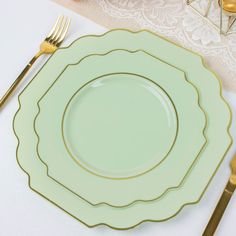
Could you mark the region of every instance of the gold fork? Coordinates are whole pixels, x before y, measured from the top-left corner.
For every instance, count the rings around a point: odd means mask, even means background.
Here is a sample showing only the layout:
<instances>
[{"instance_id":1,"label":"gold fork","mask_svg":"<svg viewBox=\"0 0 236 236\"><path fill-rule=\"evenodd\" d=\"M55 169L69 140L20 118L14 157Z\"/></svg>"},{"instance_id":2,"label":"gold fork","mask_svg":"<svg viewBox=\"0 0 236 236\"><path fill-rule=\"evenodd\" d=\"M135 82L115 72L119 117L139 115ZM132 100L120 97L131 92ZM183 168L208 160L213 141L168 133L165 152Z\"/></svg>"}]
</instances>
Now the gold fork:
<instances>
[{"instance_id":1,"label":"gold fork","mask_svg":"<svg viewBox=\"0 0 236 236\"><path fill-rule=\"evenodd\" d=\"M7 100L17 87L19 84L23 79L32 66L39 57L44 54L50 54L54 53L56 49L60 46L66 35L70 24L70 19L66 17L62 16L59 16L57 20L51 31L45 39L41 44L40 46L40 50L38 52L30 61L7 91L4 95L0 100L0 108L4 105Z\"/></svg>"},{"instance_id":2,"label":"gold fork","mask_svg":"<svg viewBox=\"0 0 236 236\"><path fill-rule=\"evenodd\" d=\"M203 236L213 236L221 219L230 200L235 190L236 186L236 153L230 164L231 170L231 174L227 184L217 205L215 209L203 234Z\"/></svg>"}]
</instances>

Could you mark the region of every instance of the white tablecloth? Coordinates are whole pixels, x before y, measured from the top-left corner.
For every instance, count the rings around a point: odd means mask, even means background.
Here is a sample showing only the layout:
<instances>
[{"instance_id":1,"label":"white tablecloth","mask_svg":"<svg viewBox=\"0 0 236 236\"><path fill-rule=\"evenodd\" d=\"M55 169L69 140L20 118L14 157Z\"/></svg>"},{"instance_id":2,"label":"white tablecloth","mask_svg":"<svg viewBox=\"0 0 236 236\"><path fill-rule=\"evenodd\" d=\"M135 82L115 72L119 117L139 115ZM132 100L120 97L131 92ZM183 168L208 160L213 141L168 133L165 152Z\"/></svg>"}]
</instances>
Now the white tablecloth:
<instances>
[{"instance_id":1,"label":"white tablecloth","mask_svg":"<svg viewBox=\"0 0 236 236\"><path fill-rule=\"evenodd\" d=\"M204 196L199 204L188 206L183 209L176 217L168 221L160 223L146 223L132 230L126 231L115 231L105 227L101 227L90 229L86 227L29 189L27 176L19 167L17 163L15 154L17 141L13 133L12 126L12 119L18 107L17 99L17 95L29 80L45 59L42 59L34 68L13 98L9 101L7 106L0 114L0 217L0 236L49 236L53 235L62 236L72 236L79 235L86 236L90 235L103 236L124 236L142 235L149 236L157 235L164 236L200 236L207 222L226 183L229 173L228 163L235 150L235 144L231 149L226 157ZM70 30L70 34L64 45L67 45L78 37L86 34L103 33L105 29L88 20L49 1L15 0L10 1L1 1L0 10L0 46L1 50L0 59L1 65L0 94L2 96L4 92L21 71L31 57L37 50L39 44L51 27L58 15L64 13L72 18L72 24ZM217 236L236 236L236 231L235 223L236 215L236 196L233 196L228 209L217 232ZM224 95L230 103L233 110L236 111L236 95L225 91ZM233 121L232 132L236 139L236 122Z\"/></svg>"}]
</instances>

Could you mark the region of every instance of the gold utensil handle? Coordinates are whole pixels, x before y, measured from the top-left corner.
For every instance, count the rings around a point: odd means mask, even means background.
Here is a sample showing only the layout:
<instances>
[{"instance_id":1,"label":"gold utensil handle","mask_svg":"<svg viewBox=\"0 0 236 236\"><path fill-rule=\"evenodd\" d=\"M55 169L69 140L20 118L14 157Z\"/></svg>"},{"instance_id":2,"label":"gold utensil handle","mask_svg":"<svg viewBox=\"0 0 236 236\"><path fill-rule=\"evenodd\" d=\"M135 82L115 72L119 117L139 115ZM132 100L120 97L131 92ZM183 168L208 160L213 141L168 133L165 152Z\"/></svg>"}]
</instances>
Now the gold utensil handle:
<instances>
[{"instance_id":1,"label":"gold utensil handle","mask_svg":"<svg viewBox=\"0 0 236 236\"><path fill-rule=\"evenodd\" d=\"M39 55L37 53L30 61L27 65L23 70L21 73L10 87L4 95L0 100L0 108L2 108L2 107L10 96L15 90L20 83L23 79L29 70L37 59Z\"/></svg>"},{"instance_id":2,"label":"gold utensil handle","mask_svg":"<svg viewBox=\"0 0 236 236\"><path fill-rule=\"evenodd\" d=\"M210 219L202 236L213 236L222 217L234 191L236 186L234 185L229 181L228 182L220 199Z\"/></svg>"}]
</instances>

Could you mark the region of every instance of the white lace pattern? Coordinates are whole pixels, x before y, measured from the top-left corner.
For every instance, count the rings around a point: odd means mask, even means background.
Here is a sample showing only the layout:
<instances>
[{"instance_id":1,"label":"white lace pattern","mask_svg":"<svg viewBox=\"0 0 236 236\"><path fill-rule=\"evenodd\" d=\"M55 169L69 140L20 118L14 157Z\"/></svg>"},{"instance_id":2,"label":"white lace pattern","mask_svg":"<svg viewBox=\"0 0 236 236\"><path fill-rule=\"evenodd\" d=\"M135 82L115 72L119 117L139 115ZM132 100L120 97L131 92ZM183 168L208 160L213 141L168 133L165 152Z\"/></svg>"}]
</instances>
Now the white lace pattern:
<instances>
[{"instance_id":1,"label":"white lace pattern","mask_svg":"<svg viewBox=\"0 0 236 236\"><path fill-rule=\"evenodd\" d=\"M170 38L184 46L200 53L205 57L207 63L219 74L223 77L223 83L226 89L231 89L232 84L236 84L236 34L232 34L227 36L220 35L217 30L208 23L188 6L187 6L185 1L181 0L95 0L98 5L100 6L104 13L115 18L131 19L136 21L141 28L146 28ZM212 5L209 16L214 22L219 23L220 15L220 10L216 0ZM196 0L193 5L202 12L206 6L208 0ZM224 17L224 23L228 20Z\"/></svg>"}]
</instances>

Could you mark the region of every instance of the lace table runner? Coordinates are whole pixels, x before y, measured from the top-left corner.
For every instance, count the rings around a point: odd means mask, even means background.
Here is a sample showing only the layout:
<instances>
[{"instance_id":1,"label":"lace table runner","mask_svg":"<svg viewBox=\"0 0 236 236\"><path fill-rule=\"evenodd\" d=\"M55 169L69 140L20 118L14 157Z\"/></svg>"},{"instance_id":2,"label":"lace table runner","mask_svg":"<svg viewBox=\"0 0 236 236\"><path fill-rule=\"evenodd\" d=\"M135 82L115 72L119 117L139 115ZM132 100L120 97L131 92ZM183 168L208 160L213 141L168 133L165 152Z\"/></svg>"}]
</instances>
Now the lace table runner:
<instances>
[{"instance_id":1,"label":"lace table runner","mask_svg":"<svg viewBox=\"0 0 236 236\"><path fill-rule=\"evenodd\" d=\"M148 29L157 33L163 35L187 48L191 49L203 55L207 64L216 72L221 76L224 89L236 92L236 34L232 34L227 36L220 35L216 29L209 24L186 4L184 0L54 0L57 2L75 11L108 28L129 28L134 30L141 29ZM211 6L210 16L215 22L219 22L220 10L216 2ZM195 5L200 11L206 7L208 0L196 0Z\"/></svg>"}]
</instances>

